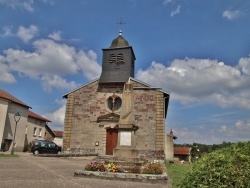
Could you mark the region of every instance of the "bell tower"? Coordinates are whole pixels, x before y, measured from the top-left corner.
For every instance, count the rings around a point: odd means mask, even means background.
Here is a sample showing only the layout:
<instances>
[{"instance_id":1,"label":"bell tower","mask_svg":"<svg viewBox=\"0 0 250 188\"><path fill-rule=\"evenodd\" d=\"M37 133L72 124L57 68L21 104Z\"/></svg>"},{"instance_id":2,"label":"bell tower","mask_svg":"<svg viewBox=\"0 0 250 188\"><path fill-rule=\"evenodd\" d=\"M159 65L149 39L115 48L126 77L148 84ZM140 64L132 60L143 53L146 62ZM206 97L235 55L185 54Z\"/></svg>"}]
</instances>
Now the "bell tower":
<instances>
[{"instance_id":1,"label":"bell tower","mask_svg":"<svg viewBox=\"0 0 250 188\"><path fill-rule=\"evenodd\" d=\"M129 46L129 44L127 40L123 38L121 29L118 36L118 37L113 40L109 48L101 49L103 50L102 69L101 77L100 78L99 83L125 83L129 80L129 76L134 78L134 66L136 58L135 57L132 46Z\"/></svg>"}]
</instances>

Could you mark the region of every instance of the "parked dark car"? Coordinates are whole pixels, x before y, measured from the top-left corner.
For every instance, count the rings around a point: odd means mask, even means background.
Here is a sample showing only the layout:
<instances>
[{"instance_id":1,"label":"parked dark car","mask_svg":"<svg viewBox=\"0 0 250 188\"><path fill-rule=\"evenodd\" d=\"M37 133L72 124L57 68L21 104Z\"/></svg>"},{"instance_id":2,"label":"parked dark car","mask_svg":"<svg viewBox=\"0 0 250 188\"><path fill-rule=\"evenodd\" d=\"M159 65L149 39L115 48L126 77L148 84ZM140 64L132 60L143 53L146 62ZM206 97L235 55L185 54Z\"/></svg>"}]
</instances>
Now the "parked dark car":
<instances>
[{"instance_id":1,"label":"parked dark car","mask_svg":"<svg viewBox=\"0 0 250 188\"><path fill-rule=\"evenodd\" d=\"M31 143L31 151L34 155L41 154L60 154L61 152L61 147L57 146L54 142L46 140L33 140Z\"/></svg>"}]
</instances>

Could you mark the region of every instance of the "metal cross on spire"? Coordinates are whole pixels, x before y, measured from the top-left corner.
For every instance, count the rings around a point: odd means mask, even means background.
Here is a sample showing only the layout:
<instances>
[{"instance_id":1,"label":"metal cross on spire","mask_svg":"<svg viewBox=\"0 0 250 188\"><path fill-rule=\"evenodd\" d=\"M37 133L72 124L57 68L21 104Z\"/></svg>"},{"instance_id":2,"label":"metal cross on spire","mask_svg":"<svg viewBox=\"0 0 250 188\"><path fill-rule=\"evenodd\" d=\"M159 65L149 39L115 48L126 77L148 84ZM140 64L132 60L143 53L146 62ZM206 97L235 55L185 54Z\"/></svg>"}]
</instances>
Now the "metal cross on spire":
<instances>
[{"instance_id":1,"label":"metal cross on spire","mask_svg":"<svg viewBox=\"0 0 250 188\"><path fill-rule=\"evenodd\" d=\"M120 18L120 22L116 24L119 24L120 26L119 36L120 35L122 35L122 25L124 25L126 23L122 21L122 15Z\"/></svg>"}]
</instances>

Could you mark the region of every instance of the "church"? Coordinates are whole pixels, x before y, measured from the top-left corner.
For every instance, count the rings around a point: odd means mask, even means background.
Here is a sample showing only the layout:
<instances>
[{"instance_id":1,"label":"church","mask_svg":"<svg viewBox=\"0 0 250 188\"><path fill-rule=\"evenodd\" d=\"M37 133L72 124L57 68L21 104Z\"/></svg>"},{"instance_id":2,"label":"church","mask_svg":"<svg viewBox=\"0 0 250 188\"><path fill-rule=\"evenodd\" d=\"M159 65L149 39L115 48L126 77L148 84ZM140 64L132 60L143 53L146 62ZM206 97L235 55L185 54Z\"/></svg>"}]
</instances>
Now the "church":
<instances>
[{"instance_id":1,"label":"church","mask_svg":"<svg viewBox=\"0 0 250 188\"><path fill-rule=\"evenodd\" d=\"M132 47L122 35L122 31L120 31L118 37L113 40L109 48L102 49L103 53L102 62L102 72L100 78L92 81L63 95L63 97L67 100L65 116L63 143L64 151L74 151L78 149L86 153L93 153L101 155L110 155L119 158L137 158L135 157L163 158L166 151L165 142L166 142L165 123L168 107L170 95L160 88L156 87L134 78L135 66L135 62L136 58Z\"/></svg>"}]
</instances>

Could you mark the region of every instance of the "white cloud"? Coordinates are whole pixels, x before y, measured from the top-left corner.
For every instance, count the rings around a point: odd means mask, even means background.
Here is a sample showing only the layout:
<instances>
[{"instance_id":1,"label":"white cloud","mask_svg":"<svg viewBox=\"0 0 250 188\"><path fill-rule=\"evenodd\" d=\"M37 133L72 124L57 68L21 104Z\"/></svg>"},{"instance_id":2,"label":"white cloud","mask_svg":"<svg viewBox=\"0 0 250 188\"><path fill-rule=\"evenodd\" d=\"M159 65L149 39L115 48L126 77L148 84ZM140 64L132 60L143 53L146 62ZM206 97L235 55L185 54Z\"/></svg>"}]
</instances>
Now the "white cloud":
<instances>
[{"instance_id":1,"label":"white cloud","mask_svg":"<svg viewBox=\"0 0 250 188\"><path fill-rule=\"evenodd\" d=\"M230 142L249 141L250 129L250 120L238 120L233 123L234 124L226 125L215 125L211 126L210 124L206 125L202 125L202 127L200 130L200 125L194 126L188 126L189 128L182 126L177 126L174 130L174 135L178 137L176 141L178 143L193 143L194 141L199 143L208 144L222 143L223 141Z\"/></svg>"},{"instance_id":2,"label":"white cloud","mask_svg":"<svg viewBox=\"0 0 250 188\"><path fill-rule=\"evenodd\" d=\"M34 1L33 0L29 0L31 1L25 2L24 1L22 5L25 10L26 8L26 10L31 12L35 10L33 9L32 5Z\"/></svg>"},{"instance_id":3,"label":"white cloud","mask_svg":"<svg viewBox=\"0 0 250 188\"><path fill-rule=\"evenodd\" d=\"M68 82L60 76L58 75L47 74L43 74L41 77L41 81L43 86L43 89L46 91L50 91L53 89L51 88L65 89L69 89L69 90L80 86L78 85L73 81L69 82Z\"/></svg>"},{"instance_id":4,"label":"white cloud","mask_svg":"<svg viewBox=\"0 0 250 188\"><path fill-rule=\"evenodd\" d=\"M12 83L16 82L15 78L11 73L9 66L3 63L4 59L4 57L0 55L0 76L1 74L0 79L0 83Z\"/></svg>"},{"instance_id":5,"label":"white cloud","mask_svg":"<svg viewBox=\"0 0 250 188\"><path fill-rule=\"evenodd\" d=\"M61 100L56 99L55 102L57 104L62 106L67 103L66 102L64 99L59 99Z\"/></svg>"},{"instance_id":6,"label":"white cloud","mask_svg":"<svg viewBox=\"0 0 250 188\"><path fill-rule=\"evenodd\" d=\"M165 6L173 1L174 0L164 0L163 3Z\"/></svg>"},{"instance_id":7,"label":"white cloud","mask_svg":"<svg viewBox=\"0 0 250 188\"><path fill-rule=\"evenodd\" d=\"M63 77L72 74L83 73L88 79L92 79L96 78L100 75L101 71L101 67L97 62L96 54L92 51L85 52L81 50L76 52L76 49L65 44L59 44L52 40L40 39L33 42L34 52L28 52L23 50L9 49L5 50L3 58L9 68L9 73L16 72L20 75L29 77L33 79L40 79L42 83L43 88L47 91L49 91L53 88L62 88L71 89L78 86L75 82L69 82ZM0 78L1 81L4 78Z\"/></svg>"},{"instance_id":8,"label":"white cloud","mask_svg":"<svg viewBox=\"0 0 250 188\"><path fill-rule=\"evenodd\" d=\"M240 15L240 11L238 10L233 11L227 10L225 12L224 10L222 17L229 19L227 20L232 20L238 18Z\"/></svg>"},{"instance_id":9,"label":"white cloud","mask_svg":"<svg viewBox=\"0 0 250 188\"><path fill-rule=\"evenodd\" d=\"M52 4L50 5L54 5L57 0L41 0L42 2Z\"/></svg>"},{"instance_id":10,"label":"white cloud","mask_svg":"<svg viewBox=\"0 0 250 188\"><path fill-rule=\"evenodd\" d=\"M17 7L18 8L24 9L30 12L33 12L34 10L34 6L33 8L34 3L37 3L33 0L0 0L0 4L6 5L8 7L12 8L14 11ZM47 3L51 5L52 5L57 1L55 0L39 0L42 2Z\"/></svg>"},{"instance_id":11,"label":"white cloud","mask_svg":"<svg viewBox=\"0 0 250 188\"><path fill-rule=\"evenodd\" d=\"M37 35L39 30L37 26L33 25L29 25L31 26L28 28L23 27L25 26L19 26L17 33L17 36L22 40L25 42L27 42L33 38Z\"/></svg>"},{"instance_id":12,"label":"white cloud","mask_svg":"<svg viewBox=\"0 0 250 188\"><path fill-rule=\"evenodd\" d=\"M216 60L202 59L193 59L187 58L183 60L177 59L171 62L170 66L167 67L162 64L156 62L152 62L150 67L146 70L139 70L137 74L137 78L151 84L162 88L167 91L171 91L171 99L177 100L182 102L182 104L187 104L192 102L203 103L212 103L220 106L221 107L236 107L250 109L250 77L248 74L250 69L249 67L250 61L248 57L240 60L238 65L234 67L225 64Z\"/></svg>"},{"instance_id":13,"label":"white cloud","mask_svg":"<svg viewBox=\"0 0 250 188\"><path fill-rule=\"evenodd\" d=\"M0 35L3 37L19 37L22 41L27 42L34 38L37 34L38 35L39 30L37 26L33 25L31 25L28 27L27 28L21 25L22 26L19 26L17 31L15 34L13 31L13 26L5 26L3 27L4 33Z\"/></svg>"},{"instance_id":14,"label":"white cloud","mask_svg":"<svg viewBox=\"0 0 250 188\"><path fill-rule=\"evenodd\" d=\"M15 36L14 35L12 31L12 27L10 26L5 26L4 28L3 26L4 33L0 36L5 37Z\"/></svg>"},{"instance_id":15,"label":"white cloud","mask_svg":"<svg viewBox=\"0 0 250 188\"><path fill-rule=\"evenodd\" d=\"M228 127L225 125L224 125L220 127L219 132L226 133L224 132L228 132Z\"/></svg>"},{"instance_id":16,"label":"white cloud","mask_svg":"<svg viewBox=\"0 0 250 188\"><path fill-rule=\"evenodd\" d=\"M64 102L64 103L60 108L55 111L51 113L47 113L42 116L45 117L50 120L52 121L51 125L49 125L52 130L63 130L64 120L65 116L66 102Z\"/></svg>"},{"instance_id":17,"label":"white cloud","mask_svg":"<svg viewBox=\"0 0 250 188\"><path fill-rule=\"evenodd\" d=\"M31 12L35 10L33 8L32 6L34 2L34 0L0 0L0 4L3 4L14 9L18 7L19 7Z\"/></svg>"},{"instance_id":18,"label":"white cloud","mask_svg":"<svg viewBox=\"0 0 250 188\"><path fill-rule=\"evenodd\" d=\"M189 128L183 127L178 129L178 128L173 130L173 133L176 137L177 135L177 140L174 142L179 143L185 143L192 144L194 141L200 143L208 144L217 143L221 143L222 141L215 136L217 135L211 134L207 134L210 132L206 130L207 131L206 134L201 134L200 130L194 130Z\"/></svg>"},{"instance_id":19,"label":"white cloud","mask_svg":"<svg viewBox=\"0 0 250 188\"><path fill-rule=\"evenodd\" d=\"M171 17L175 16L175 15L180 13L181 6L179 4L178 6L175 10L171 11Z\"/></svg>"},{"instance_id":20,"label":"white cloud","mask_svg":"<svg viewBox=\"0 0 250 188\"><path fill-rule=\"evenodd\" d=\"M250 76L250 58L241 58L239 61L239 67L243 73L249 76Z\"/></svg>"},{"instance_id":21,"label":"white cloud","mask_svg":"<svg viewBox=\"0 0 250 188\"><path fill-rule=\"evenodd\" d=\"M250 120L246 121L245 121L240 120L236 122L235 125L236 129L239 129L237 130L242 131L249 135L250 135Z\"/></svg>"},{"instance_id":22,"label":"white cloud","mask_svg":"<svg viewBox=\"0 0 250 188\"><path fill-rule=\"evenodd\" d=\"M101 73L101 69L100 65L95 62L97 62L97 58L96 53L91 50L86 53L84 51L80 51L78 54L77 59L77 63L80 68L84 74L87 78L93 79L97 78L100 74Z\"/></svg>"},{"instance_id":23,"label":"white cloud","mask_svg":"<svg viewBox=\"0 0 250 188\"><path fill-rule=\"evenodd\" d=\"M175 130L174 128L173 133L175 135L179 135L176 137L187 138L193 138L199 136L199 133L194 131L191 131L187 128L185 127L179 130Z\"/></svg>"},{"instance_id":24,"label":"white cloud","mask_svg":"<svg viewBox=\"0 0 250 188\"><path fill-rule=\"evenodd\" d=\"M249 140L250 130L250 120L237 120L232 126L228 126L224 125L225 126L220 126L219 132L220 132L221 137L226 138L229 140L232 138L236 139L233 141L235 142L240 141L244 141Z\"/></svg>"},{"instance_id":25,"label":"white cloud","mask_svg":"<svg viewBox=\"0 0 250 188\"><path fill-rule=\"evenodd\" d=\"M48 37L56 41L58 41L62 40L61 37L61 31L56 31L58 32L55 32L51 34L50 33Z\"/></svg>"}]
</instances>

